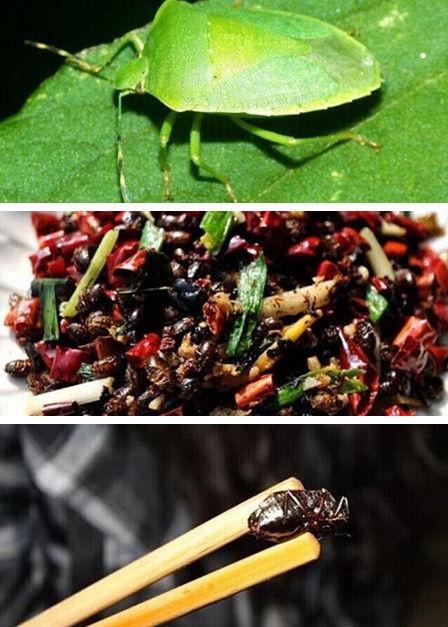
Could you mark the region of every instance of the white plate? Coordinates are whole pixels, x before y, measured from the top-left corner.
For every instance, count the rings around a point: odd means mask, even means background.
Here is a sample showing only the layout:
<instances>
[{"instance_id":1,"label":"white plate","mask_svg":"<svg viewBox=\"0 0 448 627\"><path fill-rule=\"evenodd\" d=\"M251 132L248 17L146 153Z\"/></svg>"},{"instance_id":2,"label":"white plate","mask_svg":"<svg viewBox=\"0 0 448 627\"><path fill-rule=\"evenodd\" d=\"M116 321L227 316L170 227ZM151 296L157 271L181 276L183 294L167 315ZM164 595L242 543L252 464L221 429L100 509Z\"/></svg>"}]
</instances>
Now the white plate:
<instances>
[{"instance_id":1,"label":"white plate","mask_svg":"<svg viewBox=\"0 0 448 627\"><path fill-rule=\"evenodd\" d=\"M24 293L28 290L32 275L27 255L36 248L35 236L31 225L29 211L1 211L0 216L0 360L0 416L16 417L23 416L23 410L28 392L25 383L9 378L4 371L4 364L13 359L21 358L23 352L7 329L3 324L3 318L8 308L8 299L11 293L15 292ZM446 415L448 411L448 398L440 404L431 408L431 415ZM435 245L439 250L448 249L448 234L438 240ZM440 221L448 226L448 217L442 208ZM446 385L448 393L448 376L446 376Z\"/></svg>"}]
</instances>

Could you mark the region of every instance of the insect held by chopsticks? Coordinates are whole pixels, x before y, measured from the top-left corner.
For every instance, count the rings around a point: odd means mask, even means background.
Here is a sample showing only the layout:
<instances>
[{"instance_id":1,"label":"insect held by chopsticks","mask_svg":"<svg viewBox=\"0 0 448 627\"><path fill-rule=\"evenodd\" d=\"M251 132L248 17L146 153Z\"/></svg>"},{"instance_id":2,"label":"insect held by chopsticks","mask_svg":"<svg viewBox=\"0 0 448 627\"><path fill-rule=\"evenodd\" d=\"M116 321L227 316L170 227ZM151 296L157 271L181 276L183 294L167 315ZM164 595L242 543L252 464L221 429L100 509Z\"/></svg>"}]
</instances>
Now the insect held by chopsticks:
<instances>
[{"instance_id":1,"label":"insect held by chopsticks","mask_svg":"<svg viewBox=\"0 0 448 627\"><path fill-rule=\"evenodd\" d=\"M348 523L349 513L348 501L346 497L342 497L339 502L325 489L317 490L300 490L276 492L263 501L256 511L251 515L248 521L249 529L256 537L273 542L278 542L290 539L308 531L320 538L332 531L340 524Z\"/></svg>"}]
</instances>

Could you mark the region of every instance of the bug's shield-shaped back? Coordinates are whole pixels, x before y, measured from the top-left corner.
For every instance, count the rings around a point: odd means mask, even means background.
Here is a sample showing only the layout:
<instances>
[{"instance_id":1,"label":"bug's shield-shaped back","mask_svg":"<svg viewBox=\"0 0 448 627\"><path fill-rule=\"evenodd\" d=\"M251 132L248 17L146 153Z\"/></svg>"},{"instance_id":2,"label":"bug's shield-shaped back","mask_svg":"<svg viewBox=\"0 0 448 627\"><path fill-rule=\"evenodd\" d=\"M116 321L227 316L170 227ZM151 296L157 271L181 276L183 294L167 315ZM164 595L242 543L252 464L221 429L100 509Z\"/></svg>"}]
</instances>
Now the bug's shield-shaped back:
<instances>
[{"instance_id":1,"label":"bug's shield-shaped back","mask_svg":"<svg viewBox=\"0 0 448 627\"><path fill-rule=\"evenodd\" d=\"M146 87L147 91L176 111L191 110L201 112L249 114L266 116L295 114L334 106L365 96L380 86L379 66L365 47L340 29L316 19L291 12L272 11L253 7L236 10L231 4L224 6L211 2L191 4L169 0L162 5L155 19L143 53L148 59L149 71Z\"/></svg>"}]
</instances>

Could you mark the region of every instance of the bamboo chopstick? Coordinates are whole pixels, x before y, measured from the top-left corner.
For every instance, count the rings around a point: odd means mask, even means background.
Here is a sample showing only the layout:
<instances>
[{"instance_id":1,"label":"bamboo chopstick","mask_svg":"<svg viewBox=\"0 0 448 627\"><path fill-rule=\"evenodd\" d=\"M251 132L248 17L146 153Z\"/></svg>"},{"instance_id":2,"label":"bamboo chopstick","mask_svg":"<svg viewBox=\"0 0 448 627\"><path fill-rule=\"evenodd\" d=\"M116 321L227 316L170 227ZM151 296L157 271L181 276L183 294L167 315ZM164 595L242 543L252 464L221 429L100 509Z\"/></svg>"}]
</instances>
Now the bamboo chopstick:
<instances>
[{"instance_id":1,"label":"bamboo chopstick","mask_svg":"<svg viewBox=\"0 0 448 627\"><path fill-rule=\"evenodd\" d=\"M90 627L154 627L180 617L279 575L318 559L320 552L320 544L312 534L306 533L294 539L259 552L247 558L188 583L105 619L90 625Z\"/></svg>"},{"instance_id":2,"label":"bamboo chopstick","mask_svg":"<svg viewBox=\"0 0 448 627\"><path fill-rule=\"evenodd\" d=\"M110 575L82 590L17 627L69 627L91 616L170 574L241 537L248 532L247 522L250 515L265 498L276 491L304 489L301 483L297 478L291 478L272 487L195 528Z\"/></svg>"}]
</instances>

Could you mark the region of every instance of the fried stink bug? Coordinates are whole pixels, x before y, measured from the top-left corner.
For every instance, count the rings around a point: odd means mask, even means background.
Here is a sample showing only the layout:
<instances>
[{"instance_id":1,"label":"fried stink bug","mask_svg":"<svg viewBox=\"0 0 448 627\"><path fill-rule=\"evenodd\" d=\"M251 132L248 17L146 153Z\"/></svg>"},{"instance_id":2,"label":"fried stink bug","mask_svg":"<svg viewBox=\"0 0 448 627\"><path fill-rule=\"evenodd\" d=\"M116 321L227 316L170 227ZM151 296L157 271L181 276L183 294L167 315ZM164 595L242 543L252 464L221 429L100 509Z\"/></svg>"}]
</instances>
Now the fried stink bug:
<instances>
[{"instance_id":1,"label":"fried stink bug","mask_svg":"<svg viewBox=\"0 0 448 627\"><path fill-rule=\"evenodd\" d=\"M193 4L180 0L165 0L159 9L144 42L133 31L122 37L98 66L58 48L34 42L26 43L57 53L80 70L104 77L103 71L126 45L135 48L136 57L122 65L110 80L118 93L117 120L117 169L122 198L129 202L129 195L125 179L121 134L122 98L130 93L151 94L171 109L160 129L160 165L163 172L165 199L171 199L168 147L178 113L190 111L194 113L190 136L190 159L196 167L224 184L232 202L237 200L229 177L201 157L201 125L204 114L218 114L228 116L234 124L256 137L272 143L290 147L305 145L316 138L298 138L263 129L260 125L265 117L295 115L329 108L367 96L379 88L381 83L379 65L365 47L342 30L320 20L293 12L279 11L228 0L210 0ZM327 142L333 143L350 140L377 148L377 144L349 131L343 131L322 137Z\"/></svg>"},{"instance_id":2,"label":"fried stink bug","mask_svg":"<svg viewBox=\"0 0 448 627\"><path fill-rule=\"evenodd\" d=\"M290 539L306 532L310 532L321 538L341 524L348 522L349 514L348 500L344 496L339 502L325 489L317 490L301 490L277 492L269 496L249 518L248 525L251 532L258 538L273 542L279 542Z\"/></svg>"}]
</instances>

